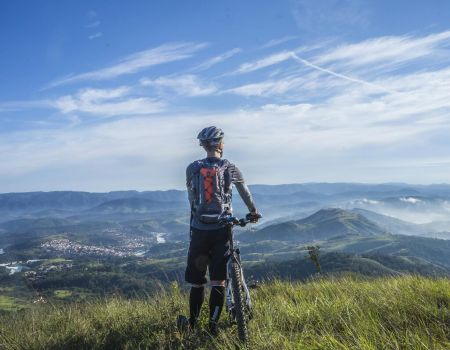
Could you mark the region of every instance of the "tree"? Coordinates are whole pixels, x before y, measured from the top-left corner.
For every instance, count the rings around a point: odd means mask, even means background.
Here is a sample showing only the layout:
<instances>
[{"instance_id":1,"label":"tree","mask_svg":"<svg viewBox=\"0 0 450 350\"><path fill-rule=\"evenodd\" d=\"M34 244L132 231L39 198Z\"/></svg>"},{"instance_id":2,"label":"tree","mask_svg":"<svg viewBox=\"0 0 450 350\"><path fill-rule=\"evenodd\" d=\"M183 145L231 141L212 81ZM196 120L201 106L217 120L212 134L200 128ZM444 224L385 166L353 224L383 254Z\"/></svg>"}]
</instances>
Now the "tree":
<instances>
[{"instance_id":1,"label":"tree","mask_svg":"<svg viewBox=\"0 0 450 350\"><path fill-rule=\"evenodd\" d=\"M321 274L321 267L319 257L319 253L320 247L318 246L307 246L307 248L310 260L313 262L317 270L317 273Z\"/></svg>"}]
</instances>

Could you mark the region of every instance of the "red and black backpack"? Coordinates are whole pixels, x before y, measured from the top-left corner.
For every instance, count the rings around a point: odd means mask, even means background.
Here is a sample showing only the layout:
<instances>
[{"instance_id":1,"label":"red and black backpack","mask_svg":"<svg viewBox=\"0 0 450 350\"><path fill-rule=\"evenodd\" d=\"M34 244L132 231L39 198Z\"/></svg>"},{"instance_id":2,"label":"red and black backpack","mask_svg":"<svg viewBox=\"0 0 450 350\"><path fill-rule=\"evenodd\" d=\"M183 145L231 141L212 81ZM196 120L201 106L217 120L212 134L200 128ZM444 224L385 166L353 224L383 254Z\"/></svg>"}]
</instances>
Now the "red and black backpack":
<instances>
[{"instance_id":1,"label":"red and black backpack","mask_svg":"<svg viewBox=\"0 0 450 350\"><path fill-rule=\"evenodd\" d=\"M200 221L204 223L217 223L221 215L231 210L231 177L228 170L230 163L226 160L221 160L217 162L210 162L206 159L197 161L197 166L192 181L193 189L195 194L195 198L193 211Z\"/></svg>"}]
</instances>

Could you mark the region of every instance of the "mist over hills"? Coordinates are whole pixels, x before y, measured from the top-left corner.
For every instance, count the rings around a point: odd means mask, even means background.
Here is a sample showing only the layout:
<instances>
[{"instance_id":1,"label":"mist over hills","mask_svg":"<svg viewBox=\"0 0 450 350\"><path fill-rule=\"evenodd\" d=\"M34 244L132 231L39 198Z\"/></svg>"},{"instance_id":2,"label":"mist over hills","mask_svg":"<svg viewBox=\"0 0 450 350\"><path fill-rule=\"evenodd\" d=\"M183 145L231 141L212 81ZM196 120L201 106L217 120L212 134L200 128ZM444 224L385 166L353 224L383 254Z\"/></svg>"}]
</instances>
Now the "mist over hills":
<instances>
[{"instance_id":1,"label":"mist over hills","mask_svg":"<svg viewBox=\"0 0 450 350\"><path fill-rule=\"evenodd\" d=\"M285 217L298 212L303 212L305 217L313 212L326 207L334 207L346 209L358 208L365 209L406 220L412 219L421 223L435 221L450 221L450 185L430 185L386 184L373 185L369 184L335 183L309 183L305 184L269 185L249 185L260 210L265 214L265 220L271 220ZM38 216L67 216L95 210L98 206L99 215L117 211L138 212L142 210L149 212L156 211L170 203L172 209L188 210L186 191L169 190L167 191L116 191L105 193L96 193L69 191L14 193L0 194L0 220L24 214ZM246 210L238 195L234 195L234 206L237 213L243 214ZM155 202L145 202L147 200Z\"/></svg>"}]
</instances>

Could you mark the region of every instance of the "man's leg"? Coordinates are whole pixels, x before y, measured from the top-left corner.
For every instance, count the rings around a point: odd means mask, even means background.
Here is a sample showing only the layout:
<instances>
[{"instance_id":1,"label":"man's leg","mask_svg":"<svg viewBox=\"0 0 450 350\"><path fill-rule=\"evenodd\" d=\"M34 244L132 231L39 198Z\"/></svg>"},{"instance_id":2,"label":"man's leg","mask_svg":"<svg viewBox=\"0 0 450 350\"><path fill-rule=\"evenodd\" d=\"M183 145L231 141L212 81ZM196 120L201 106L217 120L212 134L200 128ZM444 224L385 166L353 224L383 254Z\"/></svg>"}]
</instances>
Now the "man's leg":
<instances>
[{"instance_id":1,"label":"man's leg","mask_svg":"<svg viewBox=\"0 0 450 350\"><path fill-rule=\"evenodd\" d=\"M227 277L226 269L229 250L229 236L227 228L224 228L217 231L214 237L209 268L211 285L211 291L209 303L210 311L210 320L209 324L211 334L217 334L217 323L220 317L223 308L225 297L225 281Z\"/></svg>"},{"instance_id":2,"label":"man's leg","mask_svg":"<svg viewBox=\"0 0 450 350\"><path fill-rule=\"evenodd\" d=\"M192 327L195 325L199 317L204 298L205 290L204 286L207 281L205 277L209 258L208 255L208 247L207 242L205 239L205 233L200 230L193 229L191 240L189 248L187 265L185 275L185 280L192 285L191 286L189 301L190 316L189 322Z\"/></svg>"},{"instance_id":3,"label":"man's leg","mask_svg":"<svg viewBox=\"0 0 450 350\"><path fill-rule=\"evenodd\" d=\"M191 287L189 299L190 316L189 321L191 326L194 327L199 317L201 309L201 307L203 303L205 295L205 289L204 285L194 284Z\"/></svg>"},{"instance_id":4,"label":"man's leg","mask_svg":"<svg viewBox=\"0 0 450 350\"><path fill-rule=\"evenodd\" d=\"M213 334L217 332L216 325L220 317L223 308L225 297L225 280L215 280L211 282L211 290L209 302L210 314L210 330Z\"/></svg>"}]
</instances>

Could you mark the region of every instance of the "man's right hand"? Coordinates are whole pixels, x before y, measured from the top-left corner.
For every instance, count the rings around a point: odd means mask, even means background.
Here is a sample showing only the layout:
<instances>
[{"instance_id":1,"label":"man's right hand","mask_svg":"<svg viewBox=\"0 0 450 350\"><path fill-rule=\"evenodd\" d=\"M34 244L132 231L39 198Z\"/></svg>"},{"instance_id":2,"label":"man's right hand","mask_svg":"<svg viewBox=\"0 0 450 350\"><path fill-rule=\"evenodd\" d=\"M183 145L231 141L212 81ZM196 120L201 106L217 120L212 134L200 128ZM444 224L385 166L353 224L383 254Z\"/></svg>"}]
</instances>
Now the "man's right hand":
<instances>
[{"instance_id":1,"label":"man's right hand","mask_svg":"<svg viewBox=\"0 0 450 350\"><path fill-rule=\"evenodd\" d=\"M253 223L256 223L261 217L262 219L262 215L256 211L249 213L246 215L246 219Z\"/></svg>"}]
</instances>

